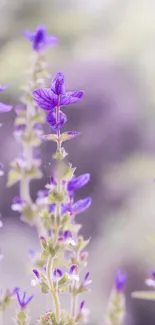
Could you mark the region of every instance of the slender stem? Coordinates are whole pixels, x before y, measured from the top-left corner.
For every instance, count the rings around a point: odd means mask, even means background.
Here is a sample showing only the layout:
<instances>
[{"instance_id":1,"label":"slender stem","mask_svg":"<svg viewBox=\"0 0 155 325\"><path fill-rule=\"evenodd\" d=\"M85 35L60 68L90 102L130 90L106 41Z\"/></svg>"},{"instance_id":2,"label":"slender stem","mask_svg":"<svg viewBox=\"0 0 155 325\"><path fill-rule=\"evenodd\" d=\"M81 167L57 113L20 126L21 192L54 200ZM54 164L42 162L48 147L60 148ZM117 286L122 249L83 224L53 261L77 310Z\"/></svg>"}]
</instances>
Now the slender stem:
<instances>
[{"instance_id":1,"label":"slender stem","mask_svg":"<svg viewBox=\"0 0 155 325\"><path fill-rule=\"evenodd\" d=\"M77 298L75 294L73 294L71 298L71 317L75 318L73 317L75 317L76 309L76 303L77 299L75 298Z\"/></svg>"},{"instance_id":2,"label":"slender stem","mask_svg":"<svg viewBox=\"0 0 155 325\"><path fill-rule=\"evenodd\" d=\"M58 295L56 290L53 285L53 282L51 278L51 273L52 265L53 261L52 256L50 256L47 263L47 277L49 282L50 290L52 294L55 306L56 319L58 323L60 320L60 314L61 316L60 307L60 303Z\"/></svg>"}]
</instances>

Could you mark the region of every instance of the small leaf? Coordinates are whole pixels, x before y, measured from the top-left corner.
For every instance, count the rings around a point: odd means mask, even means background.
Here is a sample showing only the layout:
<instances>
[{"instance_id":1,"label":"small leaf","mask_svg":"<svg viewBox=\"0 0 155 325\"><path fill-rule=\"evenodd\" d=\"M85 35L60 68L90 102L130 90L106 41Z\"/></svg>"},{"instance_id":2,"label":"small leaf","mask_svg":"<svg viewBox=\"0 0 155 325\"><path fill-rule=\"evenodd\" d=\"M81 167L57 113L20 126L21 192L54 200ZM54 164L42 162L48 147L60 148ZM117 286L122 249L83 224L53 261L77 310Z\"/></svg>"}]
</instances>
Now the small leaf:
<instances>
[{"instance_id":1,"label":"small leaf","mask_svg":"<svg viewBox=\"0 0 155 325\"><path fill-rule=\"evenodd\" d=\"M152 291L136 291L138 292L134 292L131 294L133 298L143 299L150 300L155 300L155 290L154 292Z\"/></svg>"},{"instance_id":2,"label":"small leaf","mask_svg":"<svg viewBox=\"0 0 155 325\"><path fill-rule=\"evenodd\" d=\"M8 187L10 187L19 181L21 176L20 175L17 171L13 170L10 170L8 174L7 188Z\"/></svg>"},{"instance_id":3,"label":"small leaf","mask_svg":"<svg viewBox=\"0 0 155 325\"><path fill-rule=\"evenodd\" d=\"M76 167L74 168L68 168L68 169L64 175L63 178L63 180L68 181L70 181L72 178L76 169Z\"/></svg>"},{"instance_id":4,"label":"small leaf","mask_svg":"<svg viewBox=\"0 0 155 325\"><path fill-rule=\"evenodd\" d=\"M59 150L56 151L56 152L52 157L57 160L63 160L68 154L63 147L62 149L61 147L61 151Z\"/></svg>"},{"instance_id":5,"label":"small leaf","mask_svg":"<svg viewBox=\"0 0 155 325\"><path fill-rule=\"evenodd\" d=\"M68 140L70 140L74 138L79 135L80 135L80 132L73 131L69 131L67 132L63 132L65 133L61 134L60 138L61 142Z\"/></svg>"},{"instance_id":6,"label":"small leaf","mask_svg":"<svg viewBox=\"0 0 155 325\"><path fill-rule=\"evenodd\" d=\"M57 142L57 135L55 134L49 134L45 135L46 134L42 135L41 134L41 139L44 140L53 141Z\"/></svg>"}]
</instances>

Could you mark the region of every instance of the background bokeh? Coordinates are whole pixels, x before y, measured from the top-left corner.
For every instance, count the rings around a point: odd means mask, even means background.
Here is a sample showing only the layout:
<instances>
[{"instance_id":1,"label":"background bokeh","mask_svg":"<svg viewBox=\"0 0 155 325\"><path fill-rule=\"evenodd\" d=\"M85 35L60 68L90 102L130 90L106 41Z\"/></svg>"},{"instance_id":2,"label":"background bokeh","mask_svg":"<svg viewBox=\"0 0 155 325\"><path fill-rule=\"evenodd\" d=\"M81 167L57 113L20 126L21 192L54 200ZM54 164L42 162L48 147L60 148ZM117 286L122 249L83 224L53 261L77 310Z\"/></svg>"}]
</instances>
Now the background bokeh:
<instances>
[{"instance_id":1,"label":"background bokeh","mask_svg":"<svg viewBox=\"0 0 155 325\"><path fill-rule=\"evenodd\" d=\"M38 24L46 24L48 32L59 37L59 46L48 49L47 58L50 74L60 71L65 72L67 89L85 89L85 98L80 104L67 108L68 120L66 128L82 132L82 136L66 144L70 160L78 169L78 174L88 172L92 174L90 184L78 193L78 197L91 195L93 199L92 207L77 218L83 225L82 232L86 238L91 237L89 265L92 281L92 290L87 299L91 312L89 323L95 325L104 323L104 314L116 270L119 268L128 273L128 282L126 288L127 312L126 325L153 325L155 321L154 303L135 300L131 299L131 291L147 288L144 282L150 269L155 267L154 246L147 241L147 236L155 236L155 90L155 0L149 0L10 0L0 0L0 83L5 84L10 83L10 88L1 97L1 101L15 105L20 102L21 90L26 78L25 72L29 66L31 51L31 46L23 36L23 31L27 29L34 30ZM17 214L12 212L10 207L12 198L18 194L18 185L6 190L6 180L10 161L19 154L21 149L12 136L15 113L1 114L0 143L0 157L5 166L5 175L0 181L0 213L5 226L0 231L0 246L5 256L0 265L0 286L5 288L19 285L30 293L34 290L36 297L30 307L32 314L32 324L36 324L36 317L50 305L40 293L38 289L31 288L30 283L31 276L28 265L28 248L38 249L39 243L35 230L22 223ZM51 171L49 164L54 146L44 143L40 148L43 160L44 178L32 184L32 196L46 184ZM10 315L15 311L13 306L8 315L4 316L6 325L11 325Z\"/></svg>"}]
</instances>

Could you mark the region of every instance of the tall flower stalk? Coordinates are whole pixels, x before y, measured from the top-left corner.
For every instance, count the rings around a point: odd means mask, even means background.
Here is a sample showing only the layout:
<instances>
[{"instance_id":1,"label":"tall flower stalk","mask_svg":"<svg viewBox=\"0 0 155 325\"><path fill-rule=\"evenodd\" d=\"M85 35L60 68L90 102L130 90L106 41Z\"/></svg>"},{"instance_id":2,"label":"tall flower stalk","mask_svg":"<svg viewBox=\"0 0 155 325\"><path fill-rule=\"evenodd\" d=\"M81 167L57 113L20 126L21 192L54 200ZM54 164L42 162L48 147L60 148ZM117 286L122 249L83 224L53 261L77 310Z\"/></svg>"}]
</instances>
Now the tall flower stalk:
<instances>
[{"instance_id":1,"label":"tall flower stalk","mask_svg":"<svg viewBox=\"0 0 155 325\"><path fill-rule=\"evenodd\" d=\"M52 177L51 182L48 186L48 193L46 193L47 203L42 210L41 214L44 226L48 233L48 238L41 236L42 253L40 258L44 261L43 270L33 269L34 275L33 285L40 285L42 292L46 294L50 293L52 297L54 307L39 319L41 324L76 324L86 320L87 312L84 301L79 302L77 298L81 294L88 291L89 279L89 272L86 273L82 281L80 277L81 270L87 265L87 261L88 253L84 250L90 240L85 240L79 233L81 225L76 224L75 219L76 215L87 209L91 203L91 198L83 199L75 202L75 191L89 182L90 175L86 174L76 177L75 172L76 168L72 167L70 163L66 161L67 154L63 146L64 141L70 140L80 134L74 131L70 131L61 133L61 129L67 121L67 116L62 110L63 107L80 101L83 96L83 91L66 92L63 73L57 73L51 83L51 88L42 88L36 89L33 93L35 102L45 111L47 112L46 121L55 132L47 135L42 136L43 140L56 141L56 152L52 155L56 162ZM60 296L61 293L69 293L71 297L71 309L65 313L61 305Z\"/></svg>"},{"instance_id":2,"label":"tall flower stalk","mask_svg":"<svg viewBox=\"0 0 155 325\"><path fill-rule=\"evenodd\" d=\"M15 110L17 115L15 121L15 129L14 133L16 140L22 145L22 155L11 163L11 169L8 178L8 186L11 186L17 182L20 184L20 191L19 196L14 199L12 209L18 211L22 214L22 219L31 225L36 225L39 234L45 234L39 215L40 207L37 202L33 202L30 193L30 182L35 179L42 177L42 174L40 169L41 161L36 151L41 143L42 125L45 120L45 116L38 108L33 100L32 94L33 90L44 85L45 79L49 76L46 69L45 52L47 46L55 45L57 42L57 38L47 34L46 28L43 26L39 26L35 32L25 31L25 36L32 44L34 55L31 69L28 75L27 85L24 88L24 93L21 99L23 105L17 106Z\"/></svg>"}]
</instances>

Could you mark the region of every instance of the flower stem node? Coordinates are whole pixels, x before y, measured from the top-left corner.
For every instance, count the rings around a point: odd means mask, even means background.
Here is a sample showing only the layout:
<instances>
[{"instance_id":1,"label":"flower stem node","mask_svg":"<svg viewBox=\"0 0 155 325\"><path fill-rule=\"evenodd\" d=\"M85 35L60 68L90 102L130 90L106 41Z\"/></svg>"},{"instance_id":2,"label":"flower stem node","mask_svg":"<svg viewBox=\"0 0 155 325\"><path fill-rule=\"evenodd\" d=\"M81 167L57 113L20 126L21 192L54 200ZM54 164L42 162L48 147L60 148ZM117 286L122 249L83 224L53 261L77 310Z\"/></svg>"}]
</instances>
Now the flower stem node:
<instances>
[{"instance_id":1,"label":"flower stem node","mask_svg":"<svg viewBox=\"0 0 155 325\"><path fill-rule=\"evenodd\" d=\"M48 203L51 204L57 202L61 203L62 201L63 203L64 197L63 193L60 193L56 188L52 190L49 194L48 199Z\"/></svg>"}]
</instances>

